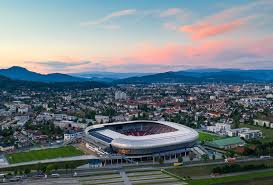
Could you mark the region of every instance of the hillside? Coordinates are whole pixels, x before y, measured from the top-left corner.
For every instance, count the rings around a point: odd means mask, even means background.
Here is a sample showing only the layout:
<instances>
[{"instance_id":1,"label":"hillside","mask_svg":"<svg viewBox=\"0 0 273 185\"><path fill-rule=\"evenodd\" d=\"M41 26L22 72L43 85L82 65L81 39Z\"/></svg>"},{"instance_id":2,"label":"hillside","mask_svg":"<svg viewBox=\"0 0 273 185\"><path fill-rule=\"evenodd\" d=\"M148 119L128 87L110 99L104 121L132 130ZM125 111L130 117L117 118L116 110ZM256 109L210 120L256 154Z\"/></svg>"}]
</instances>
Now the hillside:
<instances>
[{"instance_id":1,"label":"hillside","mask_svg":"<svg viewBox=\"0 0 273 185\"><path fill-rule=\"evenodd\" d=\"M30 71L24 68L16 66L6 69L0 69L0 75L7 77L11 79L17 80L21 80L37 82L44 82L48 83L61 82L74 82L87 81L87 79L76 77L71 76L69 75L57 73L47 74L46 75Z\"/></svg>"},{"instance_id":2,"label":"hillside","mask_svg":"<svg viewBox=\"0 0 273 185\"><path fill-rule=\"evenodd\" d=\"M59 91L67 90L71 90L78 89L82 90L87 89L98 88L107 87L108 85L104 83L91 81L75 82L60 82L50 83L38 82L34 82L19 80L13 80L6 77L0 75L0 89L5 90L21 90L25 89L34 90L61 90Z\"/></svg>"},{"instance_id":3,"label":"hillside","mask_svg":"<svg viewBox=\"0 0 273 185\"><path fill-rule=\"evenodd\" d=\"M192 71L187 71L169 72L161 73L139 77L133 77L114 81L114 83L121 84L136 84L140 83L144 84L149 83L247 83L254 82L258 83L273 82L273 70L217 70L215 71L203 71L205 72L199 71L198 72Z\"/></svg>"}]
</instances>

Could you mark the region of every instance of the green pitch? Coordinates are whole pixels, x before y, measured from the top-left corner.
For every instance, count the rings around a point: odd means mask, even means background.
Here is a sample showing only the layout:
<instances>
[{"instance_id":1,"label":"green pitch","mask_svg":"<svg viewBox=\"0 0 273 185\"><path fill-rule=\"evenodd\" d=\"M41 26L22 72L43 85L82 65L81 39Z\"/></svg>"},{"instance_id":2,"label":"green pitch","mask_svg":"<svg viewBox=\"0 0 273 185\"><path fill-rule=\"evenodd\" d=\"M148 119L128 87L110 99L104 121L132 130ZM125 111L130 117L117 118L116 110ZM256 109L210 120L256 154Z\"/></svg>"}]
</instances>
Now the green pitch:
<instances>
[{"instance_id":1,"label":"green pitch","mask_svg":"<svg viewBox=\"0 0 273 185\"><path fill-rule=\"evenodd\" d=\"M65 147L53 148L43 149L39 150L35 150L24 152L20 152L16 153L6 154L6 158L10 164L26 162L38 160L53 159L61 157L67 157L83 155L84 154L83 151L80 150L72 146L63 146Z\"/></svg>"},{"instance_id":2,"label":"green pitch","mask_svg":"<svg viewBox=\"0 0 273 185\"><path fill-rule=\"evenodd\" d=\"M211 141L219 139L222 139L225 138L211 133L203 132L199 132L199 140L202 141Z\"/></svg>"}]
</instances>

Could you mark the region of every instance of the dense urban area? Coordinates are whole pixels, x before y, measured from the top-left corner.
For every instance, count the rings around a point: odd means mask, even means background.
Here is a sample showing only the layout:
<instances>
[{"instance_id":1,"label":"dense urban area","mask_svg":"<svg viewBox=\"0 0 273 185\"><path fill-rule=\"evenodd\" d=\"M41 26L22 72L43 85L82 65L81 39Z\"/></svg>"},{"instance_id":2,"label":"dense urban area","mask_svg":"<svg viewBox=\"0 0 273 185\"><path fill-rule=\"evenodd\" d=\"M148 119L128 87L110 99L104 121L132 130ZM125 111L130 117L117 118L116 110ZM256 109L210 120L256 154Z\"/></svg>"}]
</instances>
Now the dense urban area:
<instances>
[{"instance_id":1,"label":"dense urban area","mask_svg":"<svg viewBox=\"0 0 273 185\"><path fill-rule=\"evenodd\" d=\"M85 90L77 90L61 91L48 89L48 91L22 90L8 91L2 90L0 94L0 119L1 126L0 135L1 141L0 145L2 170L17 175L9 180L20 180L23 174L27 175L33 173L59 175L56 171L61 168L74 170L74 175L82 172L76 172L76 167L83 170L93 168L103 169L108 167L114 169L121 165L118 160L102 161L92 158L92 156L101 156L98 148L87 148L82 138L85 129L89 126L107 123L141 120L168 121L185 125L198 131L199 137L197 145L186 154L173 159L172 157L160 157L153 161L140 161L132 159L126 161L127 166L157 166L146 170L150 173L159 173L160 166L164 168L164 176L170 173L169 180L179 183L175 177L184 174L179 178L194 184L194 176L216 175L225 173L246 171L256 169L266 170L272 168L273 160L269 157L273 155L273 89L272 85L256 84L205 84L201 85L187 84L170 84L122 85L103 88L97 88ZM220 164L205 170L196 169L195 173L184 172L183 163L198 169L198 164L209 163ZM60 163L56 158L69 159ZM162 183L166 180L162 177ZM173 165L179 166L174 169ZM251 160L248 165L247 160ZM241 160L242 164L237 162Z\"/></svg>"}]
</instances>

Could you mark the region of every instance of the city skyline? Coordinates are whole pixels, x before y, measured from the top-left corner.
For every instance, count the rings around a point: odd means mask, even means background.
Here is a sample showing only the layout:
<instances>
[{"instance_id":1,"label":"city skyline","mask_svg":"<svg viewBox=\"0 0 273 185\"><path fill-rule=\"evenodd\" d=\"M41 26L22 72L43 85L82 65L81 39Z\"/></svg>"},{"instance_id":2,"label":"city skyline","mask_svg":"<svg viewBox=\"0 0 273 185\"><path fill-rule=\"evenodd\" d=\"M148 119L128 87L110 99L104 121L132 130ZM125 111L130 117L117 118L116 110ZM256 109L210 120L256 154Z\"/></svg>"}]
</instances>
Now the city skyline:
<instances>
[{"instance_id":1,"label":"city skyline","mask_svg":"<svg viewBox=\"0 0 273 185\"><path fill-rule=\"evenodd\" d=\"M272 19L273 1L227 1L221 2L212 0L199 2L175 1L171 3L154 1L139 1L135 2L115 1L35 1L31 0L23 1L0 1L0 20L3 26L0 30L0 68L7 68L13 66L22 66L34 71L45 73L59 72L66 73L92 71L135 72L156 72L173 71L196 68L230 68L253 69L273 69L273 31Z\"/></svg>"}]
</instances>

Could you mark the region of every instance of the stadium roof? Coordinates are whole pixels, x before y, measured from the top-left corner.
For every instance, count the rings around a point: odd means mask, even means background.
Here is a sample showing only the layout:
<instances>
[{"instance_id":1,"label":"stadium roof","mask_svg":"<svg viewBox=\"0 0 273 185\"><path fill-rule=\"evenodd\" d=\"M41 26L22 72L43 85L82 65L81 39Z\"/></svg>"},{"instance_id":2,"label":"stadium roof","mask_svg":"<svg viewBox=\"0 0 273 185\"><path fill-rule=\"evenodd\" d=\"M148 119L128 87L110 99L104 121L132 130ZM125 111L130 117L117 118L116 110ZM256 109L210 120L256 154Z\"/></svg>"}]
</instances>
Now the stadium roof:
<instances>
[{"instance_id":1,"label":"stadium roof","mask_svg":"<svg viewBox=\"0 0 273 185\"><path fill-rule=\"evenodd\" d=\"M198 138L198 133L194 130L190 128L183 125L171 122L161 121L146 121L140 120L138 121L134 121L122 122L103 124L91 126L86 129L85 132L88 135L90 131L99 129L98 133L109 137L113 139L108 141L110 141L112 146L127 149L140 149L158 147L162 147L171 145L176 144L185 144L195 142ZM114 131L110 131L108 128L102 129L105 127L111 125L116 125L125 124L132 123L130 124L139 123L152 123L150 122L169 126L176 129L175 131L150 135L138 136L134 136L122 134Z\"/></svg>"}]
</instances>

